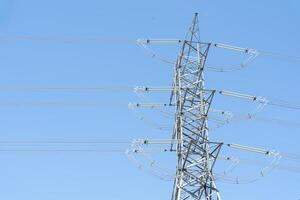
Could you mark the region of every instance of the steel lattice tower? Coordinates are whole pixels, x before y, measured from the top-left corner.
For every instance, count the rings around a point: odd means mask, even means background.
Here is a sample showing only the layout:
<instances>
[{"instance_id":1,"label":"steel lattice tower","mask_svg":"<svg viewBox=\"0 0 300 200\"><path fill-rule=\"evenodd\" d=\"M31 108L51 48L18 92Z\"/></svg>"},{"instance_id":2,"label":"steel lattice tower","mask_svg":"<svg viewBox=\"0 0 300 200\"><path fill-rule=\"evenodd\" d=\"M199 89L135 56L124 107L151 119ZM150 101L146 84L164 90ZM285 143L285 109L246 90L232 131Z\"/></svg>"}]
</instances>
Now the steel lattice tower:
<instances>
[{"instance_id":1,"label":"steel lattice tower","mask_svg":"<svg viewBox=\"0 0 300 200\"><path fill-rule=\"evenodd\" d=\"M210 142L208 135L208 126L207 119L209 111L215 92L214 90L206 90L204 82L204 69L205 63L211 43L204 43L200 41L198 17L195 13L192 24L186 37L186 40L182 41L182 47L175 65L174 70L173 90L170 103L176 105L176 111L174 132L173 138L180 141L176 146L177 158L176 178L175 179L172 200L221 200L220 196L216 186L213 174L213 169L217 156L223 143Z\"/></svg>"},{"instance_id":2,"label":"steel lattice tower","mask_svg":"<svg viewBox=\"0 0 300 200\"><path fill-rule=\"evenodd\" d=\"M265 97L246 94L225 90L205 89L205 81L204 77L205 65L210 48L219 48L244 54L247 58L240 64L234 67L229 68L228 71L239 69L244 67L252 61L259 53L256 49L245 48L219 43L213 43L201 42L200 37L198 16L196 13L185 39L186 40L170 39L138 39L137 44L143 48L151 55L169 64L174 62L161 57L146 46L149 44L182 44L182 46L174 66L174 74L172 87L151 87L141 86L135 88L135 92L146 92L171 91L171 95L169 104L135 103L129 104L130 107L136 108L145 107L150 109L168 106L175 107L175 122L172 139L162 139L154 140L144 139L133 142L133 149L127 152L131 154L145 153L149 145L154 145L171 144L171 149L163 149L164 152L168 151L172 151L176 152L177 159L176 174L173 187L172 200L222 200L215 182L215 175L221 178L218 173L214 173L214 166L222 146L248 152L270 156L272 159L270 166L265 167L259 172L259 176L263 176L275 166L281 158L281 154L273 150L269 150L238 144L224 144L221 142L212 142L209 138L208 118L210 113L217 113L225 117L222 121L227 122L232 119L232 112L228 111L210 109L215 95L216 94L224 96L242 99L257 103L257 107L251 112L247 112L247 117L252 118L268 104L283 106L279 103L272 103ZM228 176L224 173L223 179L232 183L249 182L258 178L250 179ZM223 72L223 68L218 69L214 67L208 66L210 70ZM236 162L235 157L225 157L226 160ZM150 167L154 167L155 161L151 160Z\"/></svg>"}]
</instances>

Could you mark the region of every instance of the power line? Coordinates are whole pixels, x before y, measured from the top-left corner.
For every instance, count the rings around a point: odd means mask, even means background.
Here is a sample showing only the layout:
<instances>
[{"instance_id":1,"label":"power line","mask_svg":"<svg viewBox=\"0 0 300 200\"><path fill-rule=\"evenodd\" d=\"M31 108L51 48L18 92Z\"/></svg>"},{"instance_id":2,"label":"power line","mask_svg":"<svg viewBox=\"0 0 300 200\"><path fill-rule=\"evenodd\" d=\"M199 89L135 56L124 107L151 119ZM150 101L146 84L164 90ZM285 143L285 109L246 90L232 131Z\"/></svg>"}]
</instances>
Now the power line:
<instances>
[{"instance_id":1,"label":"power line","mask_svg":"<svg viewBox=\"0 0 300 200\"><path fill-rule=\"evenodd\" d=\"M38 86L32 87L34 86L0 86L0 91L13 92L91 92L95 93L102 92L127 92L132 91L134 87L126 86L97 86L91 87L75 86L71 87L63 86L50 86L46 87ZM28 102L24 103L12 102L0 102L0 106L26 106L24 105L31 106L72 106L93 107L97 107L104 104L102 102L101 104L94 102L57 102L53 101L51 102ZM267 102L268 105L276 106L279 107L300 110L300 104L297 104L286 101L280 100L272 100Z\"/></svg>"},{"instance_id":2,"label":"power line","mask_svg":"<svg viewBox=\"0 0 300 200\"><path fill-rule=\"evenodd\" d=\"M287 171L295 173L300 173L300 166L281 164L277 164L279 165L274 166L274 169L280 170ZM262 161L261 161L245 158L237 158L239 163L244 164L255 165L264 166L269 163L267 163ZM283 159L287 157L283 155Z\"/></svg>"},{"instance_id":3,"label":"power line","mask_svg":"<svg viewBox=\"0 0 300 200\"><path fill-rule=\"evenodd\" d=\"M297 110L300 110L300 104L296 104L285 101L272 101L268 102L269 105L274 106L285 108Z\"/></svg>"},{"instance_id":4,"label":"power line","mask_svg":"<svg viewBox=\"0 0 300 200\"><path fill-rule=\"evenodd\" d=\"M126 150L120 150L118 149L114 150L110 149L106 150L100 149L0 149L0 152L87 152L104 153L126 153Z\"/></svg>"},{"instance_id":5,"label":"power line","mask_svg":"<svg viewBox=\"0 0 300 200\"><path fill-rule=\"evenodd\" d=\"M60 43L69 44L119 44L136 44L136 40L134 39L127 38L123 37L110 37L90 36L81 36L83 37L77 36L43 36L23 35L1 35L0 37L0 41L21 41L42 42Z\"/></svg>"},{"instance_id":6,"label":"power line","mask_svg":"<svg viewBox=\"0 0 300 200\"><path fill-rule=\"evenodd\" d=\"M109 153L125 153L127 148L130 146L131 142L130 140L120 139L109 140L99 139L92 139L94 140L88 139L45 139L43 140L22 140L24 141L18 140L12 141L4 140L0 141L0 152L86 152Z\"/></svg>"},{"instance_id":7,"label":"power line","mask_svg":"<svg viewBox=\"0 0 300 200\"><path fill-rule=\"evenodd\" d=\"M101 92L125 92L132 91L134 87L128 86L6 86L0 85L0 91L4 91L15 92L13 91L20 92L96 92L94 93Z\"/></svg>"},{"instance_id":8,"label":"power line","mask_svg":"<svg viewBox=\"0 0 300 200\"><path fill-rule=\"evenodd\" d=\"M13 141L7 140L2 140L0 141L0 145L7 144L49 144L47 143L54 144L69 144L67 143L76 144L116 144L129 144L133 141L129 140L116 140L118 139L110 140L104 140L94 139L90 140L82 139L78 140L66 139L48 139L46 140L22 140L24 141L18 140Z\"/></svg>"},{"instance_id":9,"label":"power line","mask_svg":"<svg viewBox=\"0 0 300 200\"><path fill-rule=\"evenodd\" d=\"M69 44L82 44L86 43L91 44L137 44L141 45L140 41L135 39L131 39L127 37L112 37L90 36L45 36L23 35L0 35L0 41L4 42L5 41L9 42L10 41L21 41L44 42L60 43ZM295 62L300 62L300 57L292 55L281 53L262 50L256 50L259 55L263 55L272 57L278 59L282 59ZM215 71L219 71L223 72L230 71L234 71L245 67L240 65L234 66L229 66L229 70L224 66L216 66L212 65L207 67ZM177 44L182 42L185 40L175 39L160 39L162 40L156 39L156 43L158 42L165 43L167 42L171 44L173 43ZM151 56L156 57L172 65L176 62L169 61L168 59L163 58L156 53L150 50L148 50L153 55ZM216 47L219 45L231 46L229 45L215 43Z\"/></svg>"},{"instance_id":10,"label":"power line","mask_svg":"<svg viewBox=\"0 0 300 200\"><path fill-rule=\"evenodd\" d=\"M0 100L0 108L15 107L26 108L31 107L35 107L39 108L40 107L59 108L96 108L115 107L122 107L127 108L128 104L124 102L108 102L110 101L104 102L98 102L78 101L41 101L23 102L25 101L20 102L6 101L7 102L2 101L2 103Z\"/></svg>"},{"instance_id":11,"label":"power line","mask_svg":"<svg viewBox=\"0 0 300 200\"><path fill-rule=\"evenodd\" d=\"M260 54L267 56L269 56L276 59L280 59L294 62L300 62L300 57L298 56L290 55L282 53L274 52L267 51L261 50L259 50Z\"/></svg>"}]
</instances>

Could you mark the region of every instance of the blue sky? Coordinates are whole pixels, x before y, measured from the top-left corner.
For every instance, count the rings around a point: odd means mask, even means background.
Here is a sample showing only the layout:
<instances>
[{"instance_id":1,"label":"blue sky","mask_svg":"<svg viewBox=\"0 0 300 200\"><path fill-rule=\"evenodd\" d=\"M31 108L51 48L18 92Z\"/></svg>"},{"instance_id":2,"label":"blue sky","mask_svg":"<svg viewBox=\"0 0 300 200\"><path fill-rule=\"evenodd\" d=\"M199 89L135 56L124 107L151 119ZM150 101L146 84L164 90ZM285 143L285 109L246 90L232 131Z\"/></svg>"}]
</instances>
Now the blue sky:
<instances>
[{"instance_id":1,"label":"blue sky","mask_svg":"<svg viewBox=\"0 0 300 200\"><path fill-rule=\"evenodd\" d=\"M279 1L264 0L242 1L165 0L139 1L135 0L123 1L99 1L95 0L73 1L1 0L0 5L0 67L0 87L93 87L102 86L107 88L100 92L61 92L57 91L37 92L1 90L0 111L0 137L3 141L12 140L28 140L58 138L92 138L109 139L154 138L169 138L172 133L164 133L143 124L127 106L128 102L139 100L131 90L114 88L128 88L138 85L170 85L173 68L148 55L132 41L138 38L183 38L195 12L199 12L201 36L204 41L220 42L290 55L298 56L300 50L299 41L300 30L298 25L300 19L299 2L295 0ZM109 200L130 199L171 199L172 182L160 180L138 169L122 153L104 153L0 152L1 163L0 172L0 199L11 200L58 200L105 199ZM268 56L260 55L251 65L243 70L229 73L217 73L208 71L206 75L207 87L221 88L269 97L296 103L300 101L298 84L300 59L280 59ZM217 140L275 149L279 151L299 154L299 126L285 126L274 123L264 123L260 121L241 121L213 131L211 137ZM239 185L218 183L223 199L264 200L300 199L299 184L300 174L282 170L275 170L264 178L252 184ZM267 107L260 116L279 118L297 122L300 115L299 111ZM178 47L157 47L167 58L177 56ZM42 102L70 102L67 106L43 106ZM99 106L72 106L73 102L95 103ZM222 64L222 57L215 56L208 60L213 64ZM74 42L63 42L57 38L81 38ZM100 40L90 42L82 38L96 38ZM287 163L283 163L299 167L299 162ZM235 58L228 58L228 62L236 62ZM23 37L31 37L36 39L28 40ZM51 38L46 40L36 38Z\"/></svg>"}]
</instances>

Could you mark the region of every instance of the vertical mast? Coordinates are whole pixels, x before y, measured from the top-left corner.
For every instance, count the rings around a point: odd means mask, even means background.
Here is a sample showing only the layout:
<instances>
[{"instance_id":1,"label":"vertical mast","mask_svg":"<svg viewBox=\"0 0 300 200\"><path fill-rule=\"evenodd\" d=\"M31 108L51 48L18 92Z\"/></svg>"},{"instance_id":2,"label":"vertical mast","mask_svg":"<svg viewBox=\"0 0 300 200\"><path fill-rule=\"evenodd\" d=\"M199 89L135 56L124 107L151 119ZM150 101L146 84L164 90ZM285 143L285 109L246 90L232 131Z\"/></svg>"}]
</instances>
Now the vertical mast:
<instances>
[{"instance_id":1,"label":"vertical mast","mask_svg":"<svg viewBox=\"0 0 300 200\"><path fill-rule=\"evenodd\" d=\"M182 45L181 51L177 59L174 71L174 76L173 91L171 99L176 106L176 111L174 131L174 138L181 142L176 145L177 157L177 165L173 191L172 200L221 200L220 196L215 184L212 170L219 152L222 144L209 141L208 132L208 127L207 118L210 106L212 102L215 91L211 90L205 90L203 73L206 60L211 43L201 43L200 39L198 17L195 13L193 21L185 40Z\"/></svg>"}]
</instances>

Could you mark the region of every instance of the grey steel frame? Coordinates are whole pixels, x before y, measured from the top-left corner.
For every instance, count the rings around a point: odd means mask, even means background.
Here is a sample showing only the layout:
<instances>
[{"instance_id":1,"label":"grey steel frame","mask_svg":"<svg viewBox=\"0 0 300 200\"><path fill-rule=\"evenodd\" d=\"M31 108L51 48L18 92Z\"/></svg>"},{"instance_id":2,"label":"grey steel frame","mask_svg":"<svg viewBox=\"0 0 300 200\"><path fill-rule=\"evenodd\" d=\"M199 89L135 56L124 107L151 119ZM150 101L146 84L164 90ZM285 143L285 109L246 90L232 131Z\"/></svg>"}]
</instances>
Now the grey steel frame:
<instances>
[{"instance_id":1,"label":"grey steel frame","mask_svg":"<svg viewBox=\"0 0 300 200\"><path fill-rule=\"evenodd\" d=\"M209 111L215 92L214 90L205 90L204 79L204 69L205 63L211 43L203 43L200 41L198 17L196 13L185 41L182 42L182 47L174 68L174 73L173 88L170 100L170 104L176 105L175 124L173 138L181 142L175 145L175 149L177 153L177 165L173 191L172 200L220 200L221 198L218 190L216 186L213 174L213 168L223 143L214 142L210 142L208 135L208 122L207 118Z\"/></svg>"}]
</instances>

